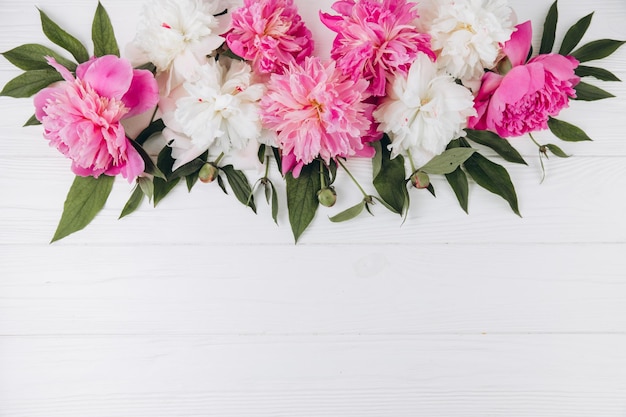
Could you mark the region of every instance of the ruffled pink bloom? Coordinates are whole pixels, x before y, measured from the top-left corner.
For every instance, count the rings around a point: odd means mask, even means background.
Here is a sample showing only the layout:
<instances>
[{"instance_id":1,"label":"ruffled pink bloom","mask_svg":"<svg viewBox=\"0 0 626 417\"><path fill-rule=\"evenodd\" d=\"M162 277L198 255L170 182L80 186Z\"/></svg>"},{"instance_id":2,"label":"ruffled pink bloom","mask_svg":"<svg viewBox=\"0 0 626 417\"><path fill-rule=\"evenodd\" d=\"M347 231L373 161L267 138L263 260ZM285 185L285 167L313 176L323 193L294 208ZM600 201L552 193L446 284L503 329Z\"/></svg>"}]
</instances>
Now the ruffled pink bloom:
<instances>
[{"instance_id":1,"label":"ruffled pink bloom","mask_svg":"<svg viewBox=\"0 0 626 417\"><path fill-rule=\"evenodd\" d=\"M302 167L310 163L319 156L327 163L335 157L372 156L371 148L364 144L363 137L369 133L372 120L372 105L364 102L368 95L366 91L369 83L362 79L353 81L338 70L333 61L325 64L317 57L306 59L303 65L292 64L286 69L284 74L273 74L268 84L268 92L261 100L262 120L266 127L277 132L279 144L283 154L283 173L293 171L294 176L298 176Z\"/></svg>"},{"instance_id":2,"label":"ruffled pink bloom","mask_svg":"<svg viewBox=\"0 0 626 417\"><path fill-rule=\"evenodd\" d=\"M131 181L144 171L144 162L127 137L120 121L125 118L139 114L155 106L158 101L158 87L153 75L147 70L134 70L129 62L112 55L108 55L87 61L76 68L76 78L64 67L51 58L47 58L49 64L55 68L63 77L65 81L42 90L34 97L37 118L43 125L45 138L62 153L72 160L72 171L79 176L121 175Z\"/></svg>"},{"instance_id":3,"label":"ruffled pink bloom","mask_svg":"<svg viewBox=\"0 0 626 417\"><path fill-rule=\"evenodd\" d=\"M418 16L415 3L410 3L405 0L340 0L333 4L332 9L339 13L339 17L320 12L320 19L328 28L337 33L330 56L337 60L337 67L354 79L364 78L371 83L369 92L376 96L385 96L386 78L391 75L406 75L410 66L419 52L425 53L434 61L436 57L430 46L430 35L419 32L413 22Z\"/></svg>"},{"instance_id":4,"label":"ruffled pink bloom","mask_svg":"<svg viewBox=\"0 0 626 417\"><path fill-rule=\"evenodd\" d=\"M519 136L529 132L547 129L547 123L550 117L557 116L562 109L568 107L569 99L576 96L574 88L581 79L573 73L579 63L574 57L555 54L545 54L534 57L525 63L529 52L532 38L531 24L529 21L517 26L517 31L512 34L511 39L504 45L504 52L513 67L504 74L488 72L482 77L482 83L475 100L476 117L471 117L468 124L471 129L489 130L503 137Z\"/></svg>"},{"instance_id":5,"label":"ruffled pink bloom","mask_svg":"<svg viewBox=\"0 0 626 417\"><path fill-rule=\"evenodd\" d=\"M307 29L292 0L244 0L244 6L232 12L232 27L226 38L228 46L234 53L247 60L252 61L254 70L260 73L282 73L283 69L291 62L301 63L304 59L312 54L314 44L311 32Z\"/></svg>"}]
</instances>

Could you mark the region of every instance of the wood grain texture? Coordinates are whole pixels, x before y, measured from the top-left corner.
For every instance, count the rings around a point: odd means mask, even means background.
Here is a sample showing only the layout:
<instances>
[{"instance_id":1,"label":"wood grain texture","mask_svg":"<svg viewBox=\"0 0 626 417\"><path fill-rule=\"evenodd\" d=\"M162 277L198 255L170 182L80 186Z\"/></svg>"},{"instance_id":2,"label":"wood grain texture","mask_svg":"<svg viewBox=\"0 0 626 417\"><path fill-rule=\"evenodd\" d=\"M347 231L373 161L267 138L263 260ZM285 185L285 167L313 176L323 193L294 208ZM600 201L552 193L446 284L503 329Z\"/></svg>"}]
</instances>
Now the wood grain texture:
<instances>
[{"instance_id":1,"label":"wood grain texture","mask_svg":"<svg viewBox=\"0 0 626 417\"><path fill-rule=\"evenodd\" d=\"M471 184L470 215L463 213L445 182L434 178L438 198L412 190L412 205L406 222L376 206L374 219L366 215L346 224L331 224L327 217L357 202L360 195L344 173L338 178L338 207L319 211L312 227L295 246L283 211L276 227L263 201L256 216L214 186L199 186L189 195L182 186L155 209L145 204L131 217L117 221L132 186L119 179L103 212L87 229L49 246L72 178L68 162L42 140L40 127L20 128L33 112L31 101L0 97L0 417L494 417L626 417L626 209L624 182L626 175L626 84L590 81L618 96L598 103L573 102L560 118L586 129L594 143L561 143L547 131L535 135L540 142L558 143L572 158L547 160L547 178L543 185L536 147L525 137L512 141L529 166L507 165L518 192L522 219L513 214L503 200ZM584 41L605 38L626 39L624 0L559 1L558 45L569 25L595 9L596 13ZM38 13L32 2L0 0L0 51L25 43L49 43L40 32ZM79 0L40 0L36 4L83 41L88 41L96 3ZM104 0L122 47L133 38L142 0ZM311 2L295 0L316 37L318 54L328 55L331 36L316 18L317 9L329 10L331 1ZM512 1L520 20L533 19L535 46L550 2L546 0ZM601 64L626 80L626 47ZM366 184L372 170L369 161L351 161L349 167ZM0 57L0 85L20 73ZM262 175L253 168L246 171L251 180Z\"/></svg>"}]
</instances>

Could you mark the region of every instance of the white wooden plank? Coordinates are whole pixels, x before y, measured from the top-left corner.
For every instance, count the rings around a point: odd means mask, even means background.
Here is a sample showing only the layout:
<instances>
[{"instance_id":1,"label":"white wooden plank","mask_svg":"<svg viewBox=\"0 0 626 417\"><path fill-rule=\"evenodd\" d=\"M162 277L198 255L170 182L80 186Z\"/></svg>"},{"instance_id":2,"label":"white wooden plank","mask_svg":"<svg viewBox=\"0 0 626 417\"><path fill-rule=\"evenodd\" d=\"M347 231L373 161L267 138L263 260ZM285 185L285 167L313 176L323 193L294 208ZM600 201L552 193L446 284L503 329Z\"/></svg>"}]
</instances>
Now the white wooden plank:
<instances>
[{"instance_id":1,"label":"white wooden plank","mask_svg":"<svg viewBox=\"0 0 626 417\"><path fill-rule=\"evenodd\" d=\"M204 336L176 337L20 337L0 338L0 416L5 417L144 417L189 417L194 416L244 417L279 416L412 417L416 416L445 417L506 416L623 417L626 406L626 335L519 335L513 336L477 335L469 336L369 337L361 336L220 337Z\"/></svg>"},{"instance_id":2,"label":"white wooden plank","mask_svg":"<svg viewBox=\"0 0 626 417\"><path fill-rule=\"evenodd\" d=\"M0 335L59 334L229 334L318 334L529 333L626 333L626 291L624 245L363 245L333 246L228 246L217 249L211 246L155 247L32 247L28 250L3 248L3 278L0 282ZM43 270L40 265L54 265L55 269Z\"/></svg>"}]
</instances>

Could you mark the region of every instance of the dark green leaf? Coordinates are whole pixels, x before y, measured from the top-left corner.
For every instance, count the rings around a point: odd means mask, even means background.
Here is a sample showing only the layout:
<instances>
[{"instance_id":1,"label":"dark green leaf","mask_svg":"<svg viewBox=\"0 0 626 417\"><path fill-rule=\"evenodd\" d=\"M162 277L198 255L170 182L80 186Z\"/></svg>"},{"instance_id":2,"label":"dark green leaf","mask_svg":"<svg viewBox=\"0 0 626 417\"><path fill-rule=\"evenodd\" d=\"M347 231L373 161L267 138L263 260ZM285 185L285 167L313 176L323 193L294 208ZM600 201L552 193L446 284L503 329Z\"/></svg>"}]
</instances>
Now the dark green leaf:
<instances>
[{"instance_id":1,"label":"dark green leaf","mask_svg":"<svg viewBox=\"0 0 626 417\"><path fill-rule=\"evenodd\" d=\"M626 42L626 41L621 41L609 39L600 39L602 40L593 41L582 46L571 54L573 56L580 62L585 62L600 59L607 57L617 50L622 45Z\"/></svg>"},{"instance_id":2,"label":"dark green leaf","mask_svg":"<svg viewBox=\"0 0 626 417\"><path fill-rule=\"evenodd\" d=\"M218 175L217 177L217 181L219 186L225 194L228 194L225 184L221 175Z\"/></svg>"},{"instance_id":3,"label":"dark green leaf","mask_svg":"<svg viewBox=\"0 0 626 417\"><path fill-rule=\"evenodd\" d=\"M61 239L77 231L81 230L90 223L104 206L112 189L114 181L114 177L102 175L98 178L76 176L66 198L62 216L51 243Z\"/></svg>"},{"instance_id":4,"label":"dark green leaf","mask_svg":"<svg viewBox=\"0 0 626 417\"><path fill-rule=\"evenodd\" d=\"M267 204L272 204L270 203L272 195L272 191L271 182L268 181L263 184L264 190L265 195Z\"/></svg>"},{"instance_id":5,"label":"dark green leaf","mask_svg":"<svg viewBox=\"0 0 626 417\"><path fill-rule=\"evenodd\" d=\"M591 76L603 81L622 81L618 77L606 69L586 66L579 66L575 70L575 74L580 77Z\"/></svg>"},{"instance_id":6,"label":"dark green leaf","mask_svg":"<svg viewBox=\"0 0 626 417\"><path fill-rule=\"evenodd\" d=\"M337 164L335 160L331 160L329 165L328 166L328 170L330 178L330 179L327 185L331 185L335 182L337 175Z\"/></svg>"},{"instance_id":7,"label":"dark green leaf","mask_svg":"<svg viewBox=\"0 0 626 417\"><path fill-rule=\"evenodd\" d=\"M243 204L249 207L256 213L256 208L253 197L251 195L251 188L246 176L242 171L234 169L233 165L227 165L220 168L225 174L229 184L237 199Z\"/></svg>"},{"instance_id":8,"label":"dark green leaf","mask_svg":"<svg viewBox=\"0 0 626 417\"><path fill-rule=\"evenodd\" d=\"M62 79L61 75L53 69L48 69L44 70L36 70L28 71L11 80L5 85L4 89L0 92L0 96L7 96L17 98L23 98L30 97L55 82L63 80Z\"/></svg>"},{"instance_id":9,"label":"dark green leaf","mask_svg":"<svg viewBox=\"0 0 626 417\"><path fill-rule=\"evenodd\" d=\"M381 167L379 173L374 179L373 184L380 196L389 206L393 208L393 212L402 215L409 205L409 195L406 186L404 159L400 154L395 159L390 159L390 152L387 147L388 144L384 137L381 141Z\"/></svg>"},{"instance_id":10,"label":"dark green leaf","mask_svg":"<svg viewBox=\"0 0 626 417\"><path fill-rule=\"evenodd\" d=\"M587 141L591 140L585 132L579 128L569 123L553 118L549 118L548 122L548 126L553 134L563 141L572 142Z\"/></svg>"},{"instance_id":11,"label":"dark green leaf","mask_svg":"<svg viewBox=\"0 0 626 417\"><path fill-rule=\"evenodd\" d=\"M518 206L517 196L509 175L505 168L492 162L478 153L475 153L466 161L464 165L468 173L476 182L480 186L502 197L507 201L514 212L521 217Z\"/></svg>"},{"instance_id":12,"label":"dark green leaf","mask_svg":"<svg viewBox=\"0 0 626 417\"><path fill-rule=\"evenodd\" d=\"M139 134L135 140L138 144L143 145L150 136L157 133L162 132L165 127L165 125L162 119L159 119L152 122Z\"/></svg>"},{"instance_id":13,"label":"dark green leaf","mask_svg":"<svg viewBox=\"0 0 626 417\"><path fill-rule=\"evenodd\" d=\"M267 183L271 186L272 194L271 205L271 209L272 217L275 223L278 224L277 218L278 218L279 203L278 202L278 195L274 186L272 182Z\"/></svg>"},{"instance_id":14,"label":"dark green leaf","mask_svg":"<svg viewBox=\"0 0 626 417\"><path fill-rule=\"evenodd\" d=\"M469 187L467 177L463 170L459 166L459 168L450 174L446 174L446 178L448 182L453 190L462 209L468 214Z\"/></svg>"},{"instance_id":15,"label":"dark green leaf","mask_svg":"<svg viewBox=\"0 0 626 417\"><path fill-rule=\"evenodd\" d=\"M551 52L553 48L554 44L558 19L558 14L557 1L555 1L550 8L543 27L543 32L539 54L547 54Z\"/></svg>"},{"instance_id":16,"label":"dark green leaf","mask_svg":"<svg viewBox=\"0 0 626 417\"><path fill-rule=\"evenodd\" d=\"M472 155L476 151L471 148L455 148L453 149L449 149L431 159L428 163L418 170L431 174L448 174L454 171Z\"/></svg>"},{"instance_id":17,"label":"dark green leaf","mask_svg":"<svg viewBox=\"0 0 626 417\"><path fill-rule=\"evenodd\" d=\"M172 148L169 146L165 146L160 152L157 159L157 166L165 176L167 179L172 173L172 168L175 161L172 156Z\"/></svg>"},{"instance_id":18,"label":"dark green leaf","mask_svg":"<svg viewBox=\"0 0 626 417\"><path fill-rule=\"evenodd\" d=\"M20 69L28 71L32 70L47 69L51 68L46 60L46 56L52 57L59 63L71 71L75 71L77 64L61 56L49 48L38 44L24 44L2 54L7 60Z\"/></svg>"},{"instance_id":19,"label":"dark green leaf","mask_svg":"<svg viewBox=\"0 0 626 417\"><path fill-rule=\"evenodd\" d=\"M153 63L149 62L147 63L134 68L136 69L149 71L155 75L157 70L156 67Z\"/></svg>"},{"instance_id":20,"label":"dark green leaf","mask_svg":"<svg viewBox=\"0 0 626 417\"><path fill-rule=\"evenodd\" d=\"M119 219L120 219L130 214L138 209L141 204L143 200L145 195L142 189L138 186L136 186L128 201L120 214Z\"/></svg>"},{"instance_id":21,"label":"dark green leaf","mask_svg":"<svg viewBox=\"0 0 626 417\"><path fill-rule=\"evenodd\" d=\"M577 97L574 99L585 101L595 101L603 99L615 97L614 95L604 90L592 85L583 82L579 82L575 87Z\"/></svg>"},{"instance_id":22,"label":"dark green leaf","mask_svg":"<svg viewBox=\"0 0 626 417\"><path fill-rule=\"evenodd\" d=\"M185 177L193 174L200 171L202 167L207 162L200 158L195 158L195 159L185 164L173 171L169 178L170 179Z\"/></svg>"},{"instance_id":23,"label":"dark green leaf","mask_svg":"<svg viewBox=\"0 0 626 417\"><path fill-rule=\"evenodd\" d=\"M30 126L34 126L41 125L41 122L37 119L35 115L32 115L28 120L23 126L23 127Z\"/></svg>"},{"instance_id":24,"label":"dark green leaf","mask_svg":"<svg viewBox=\"0 0 626 417\"><path fill-rule=\"evenodd\" d=\"M153 179L154 189L154 197L153 201L155 208L163 199L163 198L167 196L178 183L180 181L180 177L169 181L164 180L161 178L156 177Z\"/></svg>"},{"instance_id":25,"label":"dark green leaf","mask_svg":"<svg viewBox=\"0 0 626 417\"><path fill-rule=\"evenodd\" d=\"M189 175L186 178L186 182L189 193L191 191L197 182L199 178L199 171Z\"/></svg>"},{"instance_id":26,"label":"dark green leaf","mask_svg":"<svg viewBox=\"0 0 626 417\"><path fill-rule=\"evenodd\" d=\"M259 147L257 154L259 162L262 164L264 164L266 163L265 158L266 150L267 146L263 144L262 143Z\"/></svg>"},{"instance_id":27,"label":"dark green leaf","mask_svg":"<svg viewBox=\"0 0 626 417\"><path fill-rule=\"evenodd\" d=\"M94 45L94 56L99 57L106 55L111 55L120 56L119 48L115 37L114 30L109 17L105 9L99 1L98 4L93 21L92 28L92 38Z\"/></svg>"},{"instance_id":28,"label":"dark green leaf","mask_svg":"<svg viewBox=\"0 0 626 417\"><path fill-rule=\"evenodd\" d=\"M560 55L568 55L578 44L583 37L587 30L589 26L592 19L593 13L591 13L586 16L582 18L568 30L564 38L561 46L559 52Z\"/></svg>"},{"instance_id":29,"label":"dark green leaf","mask_svg":"<svg viewBox=\"0 0 626 417\"><path fill-rule=\"evenodd\" d=\"M373 146L375 150L375 154L372 159L373 177L371 178L376 178L379 174L382 168L382 156L383 158L381 141L377 141L372 143L372 148Z\"/></svg>"},{"instance_id":30,"label":"dark green leaf","mask_svg":"<svg viewBox=\"0 0 626 417\"><path fill-rule=\"evenodd\" d=\"M282 170L282 158L280 152L278 148L272 147L272 151L274 155L274 157L276 161L278 170L281 175L283 175Z\"/></svg>"},{"instance_id":31,"label":"dark green leaf","mask_svg":"<svg viewBox=\"0 0 626 417\"><path fill-rule=\"evenodd\" d=\"M143 192L148 198L151 201L154 195L154 184L153 182L150 178L146 177L137 177L137 182L139 186Z\"/></svg>"},{"instance_id":32,"label":"dark green leaf","mask_svg":"<svg viewBox=\"0 0 626 417\"><path fill-rule=\"evenodd\" d=\"M140 144L135 141L129 139L129 141L134 148L139 154L142 158L145 166L144 171L146 173L163 179L167 179L165 175L154 163L151 158L146 152Z\"/></svg>"},{"instance_id":33,"label":"dark green leaf","mask_svg":"<svg viewBox=\"0 0 626 417\"><path fill-rule=\"evenodd\" d=\"M467 134L467 138L474 142L488 147L492 149L507 161L526 165L526 162L516 149L511 145L509 141L492 132L466 129Z\"/></svg>"},{"instance_id":34,"label":"dark green leaf","mask_svg":"<svg viewBox=\"0 0 626 417\"><path fill-rule=\"evenodd\" d=\"M430 192L433 197L436 197L436 194L435 189L432 183L430 183L426 189Z\"/></svg>"},{"instance_id":35,"label":"dark green leaf","mask_svg":"<svg viewBox=\"0 0 626 417\"><path fill-rule=\"evenodd\" d=\"M287 203L289 216L289 220L294 238L296 242L314 218L319 202L317 197L317 193L321 188L321 184L319 174L319 161L314 161L303 168L298 178L294 178L290 172L285 176L286 180Z\"/></svg>"},{"instance_id":36,"label":"dark green leaf","mask_svg":"<svg viewBox=\"0 0 626 417\"><path fill-rule=\"evenodd\" d=\"M568 155L560 148L556 145L552 144L546 144L548 145L544 145L556 156L562 158L567 158L571 155Z\"/></svg>"},{"instance_id":37,"label":"dark green leaf","mask_svg":"<svg viewBox=\"0 0 626 417\"><path fill-rule=\"evenodd\" d=\"M77 39L65 31L47 16L43 11L39 10L43 32L51 42L63 48L72 54L78 63L86 62L90 59L89 54L83 44Z\"/></svg>"},{"instance_id":38,"label":"dark green leaf","mask_svg":"<svg viewBox=\"0 0 626 417\"><path fill-rule=\"evenodd\" d=\"M342 222L350 220L358 216L363 210L367 206L364 200L356 205L345 210L329 218L330 222Z\"/></svg>"}]
</instances>

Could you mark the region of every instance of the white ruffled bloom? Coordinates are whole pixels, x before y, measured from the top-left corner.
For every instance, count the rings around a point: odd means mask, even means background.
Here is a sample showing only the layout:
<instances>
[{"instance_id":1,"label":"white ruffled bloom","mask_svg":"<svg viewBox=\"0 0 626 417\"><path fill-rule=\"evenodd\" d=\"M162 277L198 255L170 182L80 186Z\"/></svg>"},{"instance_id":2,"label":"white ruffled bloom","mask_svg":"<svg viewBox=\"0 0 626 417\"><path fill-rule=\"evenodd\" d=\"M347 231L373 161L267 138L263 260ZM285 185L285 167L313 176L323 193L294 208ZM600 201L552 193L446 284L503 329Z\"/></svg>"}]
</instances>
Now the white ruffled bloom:
<instances>
[{"instance_id":1,"label":"white ruffled bloom","mask_svg":"<svg viewBox=\"0 0 626 417\"><path fill-rule=\"evenodd\" d=\"M176 159L174 170L210 149L215 155L223 152L227 154L235 150L241 150L247 147L250 141L256 141L261 135L260 105L259 101L265 92L265 85L252 82L251 68L247 63L222 57L219 61L212 59L198 69L196 81L183 83L184 95L176 100L174 112L164 113L163 120L168 128L164 132L170 139L174 139L172 156Z\"/></svg>"},{"instance_id":2,"label":"white ruffled bloom","mask_svg":"<svg viewBox=\"0 0 626 417\"><path fill-rule=\"evenodd\" d=\"M399 76L395 78L388 90L387 96L379 107L374 112L374 118L380 123L379 130L387 132L392 142L390 146L392 158L403 153L410 153L414 163L421 166L437 155L442 153L451 140L464 136L468 118L476 114L473 104L473 96L468 89L456 83L453 77L438 69L437 65L424 55L420 54L409 70L407 77Z\"/></svg>"},{"instance_id":3,"label":"white ruffled bloom","mask_svg":"<svg viewBox=\"0 0 626 417\"><path fill-rule=\"evenodd\" d=\"M516 16L512 8L507 4L506 0L426 0L420 4L420 18L418 23L421 29L430 34L432 38L431 43L432 49L438 53L437 63L453 76L468 84L478 80L482 77L485 69L492 69L498 60L502 45L509 40L516 24Z\"/></svg>"},{"instance_id":4,"label":"white ruffled bloom","mask_svg":"<svg viewBox=\"0 0 626 417\"><path fill-rule=\"evenodd\" d=\"M229 0L159 0L145 3L136 36L127 51L134 63L141 64L150 62L155 65L159 74L157 78L165 95L190 77L199 65L205 64L207 57L223 44L225 38L221 35L227 31L230 24L230 13L223 13L232 5Z\"/></svg>"}]
</instances>

